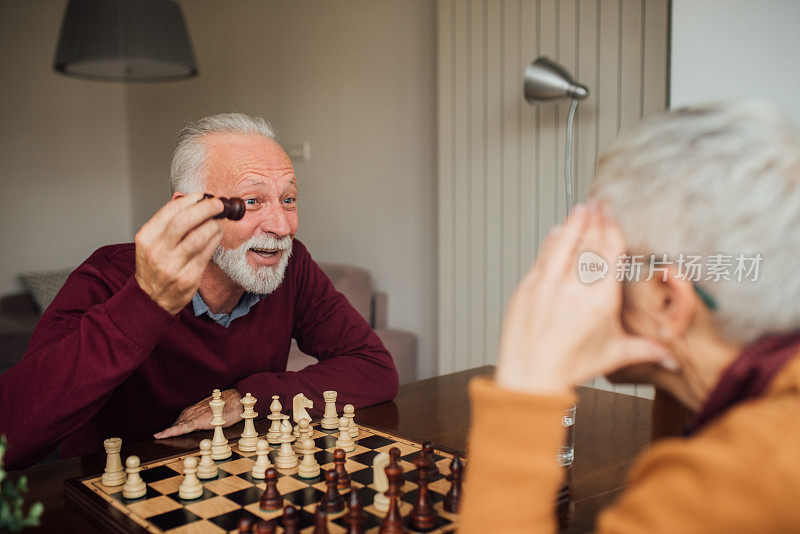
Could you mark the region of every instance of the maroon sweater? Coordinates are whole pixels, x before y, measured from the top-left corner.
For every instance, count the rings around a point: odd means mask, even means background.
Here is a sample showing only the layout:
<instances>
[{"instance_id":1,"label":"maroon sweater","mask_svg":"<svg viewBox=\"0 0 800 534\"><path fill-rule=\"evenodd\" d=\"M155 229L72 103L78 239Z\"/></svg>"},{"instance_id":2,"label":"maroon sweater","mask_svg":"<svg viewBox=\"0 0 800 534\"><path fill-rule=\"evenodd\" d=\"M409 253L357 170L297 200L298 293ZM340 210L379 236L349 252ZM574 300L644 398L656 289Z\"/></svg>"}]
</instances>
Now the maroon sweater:
<instances>
[{"instance_id":1,"label":"maroon sweater","mask_svg":"<svg viewBox=\"0 0 800 534\"><path fill-rule=\"evenodd\" d=\"M152 439L152 434L171 425L183 409L210 395L213 389L237 388L242 395L250 391L259 401L255 407L262 417L268 414L272 395L277 394L286 409L294 395L301 392L314 402L314 412L320 414L325 404L321 395L324 390L337 390L339 409L345 402L361 407L392 399L398 389L398 376L392 359L378 337L342 294L338 293L302 244L296 239L283 283L275 292L264 298L226 328L205 316L195 317L191 303L175 317L161 308L141 289L133 277L135 252L133 243L100 248L70 275L68 280L39 322L23 360L0 376L0 434L6 434L9 444L4 463L12 470L36 462L61 442L63 458L101 450L103 440L114 435L129 443ZM292 337L296 339L301 350L318 358L320 362L295 373L285 371Z\"/></svg>"}]
</instances>

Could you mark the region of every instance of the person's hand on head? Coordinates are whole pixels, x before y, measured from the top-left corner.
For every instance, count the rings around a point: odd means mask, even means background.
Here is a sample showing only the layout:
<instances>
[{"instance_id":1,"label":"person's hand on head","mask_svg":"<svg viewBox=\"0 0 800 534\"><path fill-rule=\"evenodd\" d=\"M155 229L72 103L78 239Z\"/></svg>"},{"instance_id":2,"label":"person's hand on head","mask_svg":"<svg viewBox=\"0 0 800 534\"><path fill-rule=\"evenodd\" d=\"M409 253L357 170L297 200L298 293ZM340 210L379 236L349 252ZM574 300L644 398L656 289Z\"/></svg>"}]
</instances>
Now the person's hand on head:
<instances>
[{"instance_id":1,"label":"person's hand on head","mask_svg":"<svg viewBox=\"0 0 800 534\"><path fill-rule=\"evenodd\" d=\"M144 224L135 237L135 278L142 290L164 309L174 315L190 302L199 286L201 277L222 237L220 222L211 218L224 210L223 203L218 199L203 199L203 193L199 192L173 199L161 208L149 221Z\"/></svg>"},{"instance_id":2,"label":"person's hand on head","mask_svg":"<svg viewBox=\"0 0 800 534\"><path fill-rule=\"evenodd\" d=\"M614 278L613 264L626 250L624 237L618 225L597 202L575 207L564 226L553 230L546 240L534 265L520 283L509 303L503 323L496 380L503 387L531 393L553 393L566 391L580 382L631 364L645 362L659 362L666 367L673 368L675 364L668 349L659 343L625 333L621 322L622 284ZM591 283L583 283L578 276L579 255L586 250L602 256L609 265L605 276Z\"/></svg>"},{"instance_id":3,"label":"person's hand on head","mask_svg":"<svg viewBox=\"0 0 800 534\"><path fill-rule=\"evenodd\" d=\"M209 403L213 397L210 396L183 410L172 426L154 435L157 439L173 437L197 430L207 430L215 428L210 424L213 416ZM237 389L229 389L221 392L221 397L225 402L223 417L225 421L224 427L228 427L242 420L243 407L240 401L241 396Z\"/></svg>"}]
</instances>

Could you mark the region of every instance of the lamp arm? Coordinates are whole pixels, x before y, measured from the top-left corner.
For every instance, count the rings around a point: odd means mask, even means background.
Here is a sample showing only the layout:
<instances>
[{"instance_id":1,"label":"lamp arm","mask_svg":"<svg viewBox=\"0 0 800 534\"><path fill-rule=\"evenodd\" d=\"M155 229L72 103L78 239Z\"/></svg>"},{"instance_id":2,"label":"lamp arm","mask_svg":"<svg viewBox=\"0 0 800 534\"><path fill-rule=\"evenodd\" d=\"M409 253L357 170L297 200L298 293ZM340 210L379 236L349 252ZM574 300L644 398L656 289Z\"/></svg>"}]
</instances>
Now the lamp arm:
<instances>
[{"instance_id":1,"label":"lamp arm","mask_svg":"<svg viewBox=\"0 0 800 534\"><path fill-rule=\"evenodd\" d=\"M573 133L573 126L574 118L578 102L578 98L573 98L570 109L567 122L566 141L565 181L566 187L566 207L568 216L574 204L574 199L572 175L571 169L572 157Z\"/></svg>"}]
</instances>

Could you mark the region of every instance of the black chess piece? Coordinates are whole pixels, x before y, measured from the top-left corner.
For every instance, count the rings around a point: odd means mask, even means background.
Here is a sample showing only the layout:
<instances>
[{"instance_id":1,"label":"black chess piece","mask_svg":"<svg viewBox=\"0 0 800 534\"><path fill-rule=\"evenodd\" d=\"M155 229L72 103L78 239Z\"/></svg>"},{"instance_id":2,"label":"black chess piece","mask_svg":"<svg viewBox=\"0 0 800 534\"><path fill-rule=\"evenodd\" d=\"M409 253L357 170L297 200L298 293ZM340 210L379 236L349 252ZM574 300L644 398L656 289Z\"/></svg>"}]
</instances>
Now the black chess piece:
<instances>
[{"instance_id":1,"label":"black chess piece","mask_svg":"<svg viewBox=\"0 0 800 534\"><path fill-rule=\"evenodd\" d=\"M326 513L336 513L341 512L344 508L344 502L342 497L337 488L337 474L332 470L327 470L324 475L326 486L326 492L323 497L321 503Z\"/></svg>"},{"instance_id":2,"label":"black chess piece","mask_svg":"<svg viewBox=\"0 0 800 534\"><path fill-rule=\"evenodd\" d=\"M254 525L253 521L251 517L241 517L238 523L238 531L240 534L247 533L251 533Z\"/></svg>"},{"instance_id":3,"label":"black chess piece","mask_svg":"<svg viewBox=\"0 0 800 534\"><path fill-rule=\"evenodd\" d=\"M443 506L445 511L452 513L458 513L462 490L463 470L463 464L459 457L453 457L449 467L451 472L445 478L451 482L451 487L445 497Z\"/></svg>"},{"instance_id":4,"label":"black chess piece","mask_svg":"<svg viewBox=\"0 0 800 534\"><path fill-rule=\"evenodd\" d=\"M314 520L315 528L312 534L329 534L329 531L327 523L327 513L325 510L324 506L321 502L317 507L314 516Z\"/></svg>"},{"instance_id":5,"label":"black chess piece","mask_svg":"<svg viewBox=\"0 0 800 534\"><path fill-rule=\"evenodd\" d=\"M346 458L346 452L342 449L335 449L333 463L334 461L334 469L337 476L337 485L338 489L349 489L351 486L351 480L345 468Z\"/></svg>"},{"instance_id":6,"label":"black chess piece","mask_svg":"<svg viewBox=\"0 0 800 534\"><path fill-rule=\"evenodd\" d=\"M439 472L438 468L435 462L435 448L433 443L428 441L422 444L422 449L420 454L424 454L428 457L430 465L429 473L432 475L429 477L429 481Z\"/></svg>"},{"instance_id":7,"label":"black chess piece","mask_svg":"<svg viewBox=\"0 0 800 534\"><path fill-rule=\"evenodd\" d=\"M259 520L253 529L254 534L275 534L277 529L277 528L274 522L275 521Z\"/></svg>"},{"instance_id":8,"label":"black chess piece","mask_svg":"<svg viewBox=\"0 0 800 534\"><path fill-rule=\"evenodd\" d=\"M399 508L399 502L402 495L403 477L403 472L402 468L399 464L400 450L396 447L392 447L389 452L390 458L390 462L385 468L389 486L386 495L390 498L389 508L380 528L380 534L401 534L405 533L402 517Z\"/></svg>"},{"instance_id":9,"label":"black chess piece","mask_svg":"<svg viewBox=\"0 0 800 534\"><path fill-rule=\"evenodd\" d=\"M284 534L299 534L299 519L297 509L291 505L287 505L284 509L282 520L282 525L284 530Z\"/></svg>"},{"instance_id":10,"label":"black chess piece","mask_svg":"<svg viewBox=\"0 0 800 534\"><path fill-rule=\"evenodd\" d=\"M243 199L236 197L227 198L225 197L217 197L223 204L224 208L222 212L212 217L215 219L227 219L235 221L242 219L245 213L246 209ZM215 198L215 196L205 192L203 199L211 198Z\"/></svg>"},{"instance_id":11,"label":"black chess piece","mask_svg":"<svg viewBox=\"0 0 800 534\"><path fill-rule=\"evenodd\" d=\"M345 517L345 521L348 526L347 534L363 534L363 523L365 522L366 518L363 511L363 506L358 491L351 489L347 498L348 511Z\"/></svg>"},{"instance_id":12,"label":"black chess piece","mask_svg":"<svg viewBox=\"0 0 800 534\"><path fill-rule=\"evenodd\" d=\"M260 508L265 511L273 511L283 509L283 499L277 488L277 483L278 475L277 471L274 467L266 468L265 477L266 488L259 502Z\"/></svg>"},{"instance_id":13,"label":"black chess piece","mask_svg":"<svg viewBox=\"0 0 800 534\"><path fill-rule=\"evenodd\" d=\"M437 514L433 507L430 497L428 486L431 476L431 459L426 453L421 453L414 461L417 471L418 494L413 508L409 516L409 525L412 529L425 531L433 528L436 524Z\"/></svg>"}]
</instances>

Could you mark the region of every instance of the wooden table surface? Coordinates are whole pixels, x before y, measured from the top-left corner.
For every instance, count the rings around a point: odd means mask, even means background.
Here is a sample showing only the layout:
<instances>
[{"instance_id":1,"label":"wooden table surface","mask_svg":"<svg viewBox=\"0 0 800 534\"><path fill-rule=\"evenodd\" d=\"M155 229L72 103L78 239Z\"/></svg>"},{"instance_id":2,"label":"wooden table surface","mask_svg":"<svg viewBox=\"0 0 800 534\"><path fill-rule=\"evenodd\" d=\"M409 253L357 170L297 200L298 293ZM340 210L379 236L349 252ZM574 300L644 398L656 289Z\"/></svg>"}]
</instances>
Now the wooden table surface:
<instances>
[{"instance_id":1,"label":"wooden table surface","mask_svg":"<svg viewBox=\"0 0 800 534\"><path fill-rule=\"evenodd\" d=\"M578 388L579 402L576 419L575 463L568 473L573 499L568 526L563 532L574 533L591 531L597 512L613 501L622 490L624 476L634 459L649 443L651 423L651 400L588 388ZM493 367L488 366L402 385L394 401L359 410L355 415L358 423L421 441L430 440L440 447L465 454L469 419L468 402L466 388L468 380L474 376L492 373ZM97 474L104 470L105 453L98 453L37 466L11 474L15 477L24 473L28 478L30 490L25 502L41 501L45 508L42 527L24 532L77 532L96 533L100 531L78 512L65 504L63 496L63 480ZM174 438L138 444L123 444L124 455L136 454L145 462L198 449L199 440L213 435L210 430ZM241 422L225 430L228 439L238 438L243 426ZM259 433L267 432L268 420L255 421Z\"/></svg>"}]
</instances>

